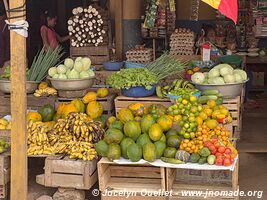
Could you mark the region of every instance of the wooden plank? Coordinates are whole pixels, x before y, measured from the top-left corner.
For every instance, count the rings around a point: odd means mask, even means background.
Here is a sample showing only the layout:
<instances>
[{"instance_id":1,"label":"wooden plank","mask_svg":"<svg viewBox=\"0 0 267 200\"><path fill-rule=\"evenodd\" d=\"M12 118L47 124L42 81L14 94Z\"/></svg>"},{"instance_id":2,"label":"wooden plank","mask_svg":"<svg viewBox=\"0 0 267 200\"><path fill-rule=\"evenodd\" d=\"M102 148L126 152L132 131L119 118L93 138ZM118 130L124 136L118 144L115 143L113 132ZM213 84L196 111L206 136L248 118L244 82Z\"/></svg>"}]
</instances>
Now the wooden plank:
<instances>
[{"instance_id":1,"label":"wooden plank","mask_svg":"<svg viewBox=\"0 0 267 200\"><path fill-rule=\"evenodd\" d=\"M11 199L14 200L18 199L23 200L27 200L28 181L27 180L28 176L27 163L27 143L26 120L26 110L27 106L26 91L26 65L27 61L26 56L26 38L19 35L13 31L10 31L11 60L11 106L11 115L16 117L12 117L11 144L11 155L12 153L11 162ZM25 0L13 0L9 2L10 4L10 9L20 7L25 4ZM27 14L25 11L17 13L15 12L11 13L11 16L19 16ZM12 19L11 18L11 22L25 19L25 17L18 18Z\"/></svg>"},{"instance_id":2,"label":"wooden plank","mask_svg":"<svg viewBox=\"0 0 267 200\"><path fill-rule=\"evenodd\" d=\"M117 0L113 3L115 4L114 6L116 11L115 14L115 35L116 49L116 53L117 59L119 59L121 60L123 56L123 0Z\"/></svg>"},{"instance_id":3,"label":"wooden plank","mask_svg":"<svg viewBox=\"0 0 267 200\"><path fill-rule=\"evenodd\" d=\"M244 153L242 152L251 153L267 153L267 147L266 143L246 143L240 142L238 145L238 151ZM251 134L253 134L252 132Z\"/></svg>"}]
</instances>

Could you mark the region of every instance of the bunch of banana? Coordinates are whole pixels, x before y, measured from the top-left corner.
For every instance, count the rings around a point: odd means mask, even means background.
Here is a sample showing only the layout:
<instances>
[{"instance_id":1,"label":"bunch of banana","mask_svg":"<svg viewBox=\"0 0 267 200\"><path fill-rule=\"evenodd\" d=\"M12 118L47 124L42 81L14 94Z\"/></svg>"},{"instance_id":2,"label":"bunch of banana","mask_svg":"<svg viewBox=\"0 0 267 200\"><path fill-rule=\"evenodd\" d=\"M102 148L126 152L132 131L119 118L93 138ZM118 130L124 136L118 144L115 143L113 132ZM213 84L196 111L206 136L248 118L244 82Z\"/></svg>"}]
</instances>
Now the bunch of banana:
<instances>
[{"instance_id":1,"label":"bunch of banana","mask_svg":"<svg viewBox=\"0 0 267 200\"><path fill-rule=\"evenodd\" d=\"M77 159L88 160L92 160L97 157L97 153L95 149L93 144L88 142L80 142L82 141L74 142L72 141L68 143L68 147L66 151L70 156L68 156L72 159L79 158Z\"/></svg>"},{"instance_id":2,"label":"bunch of banana","mask_svg":"<svg viewBox=\"0 0 267 200\"><path fill-rule=\"evenodd\" d=\"M40 155L45 154L49 155L54 153L54 148L50 145L48 137L48 132L51 130L42 122L37 122L29 121L28 124L27 128L28 134L28 155Z\"/></svg>"},{"instance_id":3,"label":"bunch of banana","mask_svg":"<svg viewBox=\"0 0 267 200\"><path fill-rule=\"evenodd\" d=\"M176 93L174 92L181 88L187 89L191 89L194 90L195 88L193 84L186 80L181 79L177 79L173 81L171 85L169 85L162 87L161 86L157 86L156 91L157 96L160 98L166 98L168 93Z\"/></svg>"},{"instance_id":4,"label":"bunch of banana","mask_svg":"<svg viewBox=\"0 0 267 200\"><path fill-rule=\"evenodd\" d=\"M35 97L43 97L52 96L56 96L57 94L57 90L55 88L49 87L47 87L43 89L37 89L34 94Z\"/></svg>"},{"instance_id":5,"label":"bunch of banana","mask_svg":"<svg viewBox=\"0 0 267 200\"><path fill-rule=\"evenodd\" d=\"M11 128L11 121L6 120L5 118L1 118L0 121L0 129L3 130L10 130Z\"/></svg>"},{"instance_id":6,"label":"bunch of banana","mask_svg":"<svg viewBox=\"0 0 267 200\"><path fill-rule=\"evenodd\" d=\"M66 153L68 147L69 147L68 143L64 142L58 142L53 145L54 149L54 153L57 154L61 154Z\"/></svg>"}]
</instances>

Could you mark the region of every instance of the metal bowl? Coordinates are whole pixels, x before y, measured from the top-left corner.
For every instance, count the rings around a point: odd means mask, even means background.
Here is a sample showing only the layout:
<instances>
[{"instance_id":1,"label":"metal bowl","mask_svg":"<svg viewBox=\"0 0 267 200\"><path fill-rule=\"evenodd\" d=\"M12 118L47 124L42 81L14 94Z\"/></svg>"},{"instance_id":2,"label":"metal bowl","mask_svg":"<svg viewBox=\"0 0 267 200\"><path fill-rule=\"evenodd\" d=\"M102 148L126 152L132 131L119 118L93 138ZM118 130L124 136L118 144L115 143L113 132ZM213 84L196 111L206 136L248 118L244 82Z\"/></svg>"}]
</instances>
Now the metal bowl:
<instances>
[{"instance_id":1,"label":"metal bowl","mask_svg":"<svg viewBox=\"0 0 267 200\"><path fill-rule=\"evenodd\" d=\"M54 79L50 77L47 78L51 83L54 88L58 90L69 91L82 90L90 88L93 85L95 77L86 78L82 79L72 79L66 80Z\"/></svg>"},{"instance_id":2,"label":"metal bowl","mask_svg":"<svg viewBox=\"0 0 267 200\"><path fill-rule=\"evenodd\" d=\"M202 91L205 90L217 90L222 94L224 98L234 98L241 95L244 85L248 80L244 81L246 82L241 83L237 83L221 85L215 84L199 84L193 83L196 87L198 89Z\"/></svg>"},{"instance_id":3,"label":"metal bowl","mask_svg":"<svg viewBox=\"0 0 267 200\"><path fill-rule=\"evenodd\" d=\"M11 93L11 81L9 80L0 80L0 91L3 93L7 93L7 94ZM38 87L38 84L41 82L30 81L26 81L26 90L27 94L31 94L35 92L35 91Z\"/></svg>"}]
</instances>

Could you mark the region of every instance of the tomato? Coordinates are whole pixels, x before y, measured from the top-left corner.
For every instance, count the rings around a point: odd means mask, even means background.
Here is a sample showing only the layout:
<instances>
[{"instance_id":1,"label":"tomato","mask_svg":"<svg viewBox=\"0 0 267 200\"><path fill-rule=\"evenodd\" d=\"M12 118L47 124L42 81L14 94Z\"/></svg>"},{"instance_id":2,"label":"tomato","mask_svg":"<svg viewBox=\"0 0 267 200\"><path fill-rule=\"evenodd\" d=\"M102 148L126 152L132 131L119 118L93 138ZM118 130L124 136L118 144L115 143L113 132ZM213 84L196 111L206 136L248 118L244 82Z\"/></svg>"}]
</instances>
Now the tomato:
<instances>
[{"instance_id":1,"label":"tomato","mask_svg":"<svg viewBox=\"0 0 267 200\"><path fill-rule=\"evenodd\" d=\"M222 146L221 145L219 142L215 142L214 145L217 149L218 148Z\"/></svg>"},{"instance_id":2,"label":"tomato","mask_svg":"<svg viewBox=\"0 0 267 200\"><path fill-rule=\"evenodd\" d=\"M224 153L229 155L232 154L232 150L230 148L226 148Z\"/></svg>"},{"instance_id":3,"label":"tomato","mask_svg":"<svg viewBox=\"0 0 267 200\"><path fill-rule=\"evenodd\" d=\"M218 152L223 153L225 152L225 147L221 146L218 148Z\"/></svg>"},{"instance_id":4,"label":"tomato","mask_svg":"<svg viewBox=\"0 0 267 200\"><path fill-rule=\"evenodd\" d=\"M230 159L231 163L232 164L233 164L235 160L236 159L232 158Z\"/></svg>"},{"instance_id":5,"label":"tomato","mask_svg":"<svg viewBox=\"0 0 267 200\"><path fill-rule=\"evenodd\" d=\"M210 142L206 142L204 143L205 147L211 147L209 146L214 145Z\"/></svg>"},{"instance_id":6,"label":"tomato","mask_svg":"<svg viewBox=\"0 0 267 200\"><path fill-rule=\"evenodd\" d=\"M216 155L217 151L217 149L216 149L212 151L212 155Z\"/></svg>"},{"instance_id":7,"label":"tomato","mask_svg":"<svg viewBox=\"0 0 267 200\"><path fill-rule=\"evenodd\" d=\"M223 165L226 166L230 166L231 164L231 160L229 158L225 158L223 161Z\"/></svg>"},{"instance_id":8,"label":"tomato","mask_svg":"<svg viewBox=\"0 0 267 200\"><path fill-rule=\"evenodd\" d=\"M212 151L216 151L215 150L217 151L216 147L213 145L212 145L208 148Z\"/></svg>"},{"instance_id":9,"label":"tomato","mask_svg":"<svg viewBox=\"0 0 267 200\"><path fill-rule=\"evenodd\" d=\"M231 155L227 154L225 154L224 157L228 159L231 159Z\"/></svg>"},{"instance_id":10,"label":"tomato","mask_svg":"<svg viewBox=\"0 0 267 200\"><path fill-rule=\"evenodd\" d=\"M216 160L215 164L218 165L223 165L224 162L223 158L216 158Z\"/></svg>"},{"instance_id":11,"label":"tomato","mask_svg":"<svg viewBox=\"0 0 267 200\"><path fill-rule=\"evenodd\" d=\"M211 141L214 145L215 142L218 142L218 138L212 138Z\"/></svg>"},{"instance_id":12,"label":"tomato","mask_svg":"<svg viewBox=\"0 0 267 200\"><path fill-rule=\"evenodd\" d=\"M214 155L217 157L221 157L222 155L222 153L218 152Z\"/></svg>"}]
</instances>

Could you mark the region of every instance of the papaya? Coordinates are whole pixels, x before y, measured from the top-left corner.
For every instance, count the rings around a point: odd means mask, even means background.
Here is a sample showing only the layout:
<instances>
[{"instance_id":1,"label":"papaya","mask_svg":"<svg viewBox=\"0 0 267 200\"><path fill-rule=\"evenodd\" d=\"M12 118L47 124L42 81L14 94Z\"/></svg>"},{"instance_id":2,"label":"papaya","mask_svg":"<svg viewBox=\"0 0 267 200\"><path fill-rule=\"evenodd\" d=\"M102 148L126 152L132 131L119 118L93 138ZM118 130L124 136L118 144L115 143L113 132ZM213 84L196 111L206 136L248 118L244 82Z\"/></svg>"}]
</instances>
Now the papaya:
<instances>
[{"instance_id":1,"label":"papaya","mask_svg":"<svg viewBox=\"0 0 267 200\"><path fill-rule=\"evenodd\" d=\"M133 143L134 144L129 145L127 149L127 155L132 162L137 162L142 159L142 149L141 145Z\"/></svg>"},{"instance_id":2,"label":"papaya","mask_svg":"<svg viewBox=\"0 0 267 200\"><path fill-rule=\"evenodd\" d=\"M151 143L151 141L148 135L148 134L145 133L145 134L140 135L137 140L136 143L141 145L143 147L145 144L150 143Z\"/></svg>"},{"instance_id":3,"label":"papaya","mask_svg":"<svg viewBox=\"0 0 267 200\"><path fill-rule=\"evenodd\" d=\"M110 128L115 128L120 130L123 131L123 127L124 127L123 123L120 121L116 121L112 123L109 127Z\"/></svg>"},{"instance_id":4,"label":"papaya","mask_svg":"<svg viewBox=\"0 0 267 200\"><path fill-rule=\"evenodd\" d=\"M121 149L119 145L115 143L112 143L111 145L110 143L107 154L107 158L111 161L115 160L119 160L121 156Z\"/></svg>"},{"instance_id":5,"label":"papaya","mask_svg":"<svg viewBox=\"0 0 267 200\"><path fill-rule=\"evenodd\" d=\"M174 136L170 136L167 140L167 143L168 147L173 147L177 149L179 148L181 142L181 138L177 135L172 135Z\"/></svg>"},{"instance_id":6,"label":"papaya","mask_svg":"<svg viewBox=\"0 0 267 200\"><path fill-rule=\"evenodd\" d=\"M128 138L124 138L120 144L121 149L121 153L122 155L125 159L129 159L127 152L127 148L130 147L128 146L135 143L133 139L126 137Z\"/></svg>"},{"instance_id":7,"label":"papaya","mask_svg":"<svg viewBox=\"0 0 267 200\"><path fill-rule=\"evenodd\" d=\"M128 107L132 112L134 116L138 116L141 117L143 116L145 112L145 108L144 104L140 103L134 103L128 106Z\"/></svg>"},{"instance_id":8,"label":"papaya","mask_svg":"<svg viewBox=\"0 0 267 200\"><path fill-rule=\"evenodd\" d=\"M124 128L124 134L128 137L132 138L135 142L137 139L141 134L141 128L139 122L133 121L129 121L125 123Z\"/></svg>"},{"instance_id":9,"label":"papaya","mask_svg":"<svg viewBox=\"0 0 267 200\"><path fill-rule=\"evenodd\" d=\"M157 124L154 124L150 127L149 132L149 136L151 140L155 142L156 141L160 140L163 135L163 131L160 125L156 123Z\"/></svg>"},{"instance_id":10,"label":"papaya","mask_svg":"<svg viewBox=\"0 0 267 200\"><path fill-rule=\"evenodd\" d=\"M104 157L106 157L108 153L109 146L104 140L100 140L99 142L95 144L95 148L98 155Z\"/></svg>"},{"instance_id":11,"label":"papaya","mask_svg":"<svg viewBox=\"0 0 267 200\"><path fill-rule=\"evenodd\" d=\"M37 112L28 112L27 115L27 121L31 121L35 122L39 121L40 123L42 121L42 117L41 114L40 114Z\"/></svg>"},{"instance_id":12,"label":"papaya","mask_svg":"<svg viewBox=\"0 0 267 200\"><path fill-rule=\"evenodd\" d=\"M120 130L112 128L111 128L107 130L104 137L104 141L108 144L115 143L120 144L123 138L123 134Z\"/></svg>"},{"instance_id":13,"label":"papaya","mask_svg":"<svg viewBox=\"0 0 267 200\"><path fill-rule=\"evenodd\" d=\"M78 110L78 112L84 113L85 111L85 107L84 103L80 100L79 99L75 99L70 102L75 105Z\"/></svg>"},{"instance_id":14,"label":"papaya","mask_svg":"<svg viewBox=\"0 0 267 200\"><path fill-rule=\"evenodd\" d=\"M118 113L118 118L121 122L125 124L125 123L129 121L133 121L134 120L134 116L132 112L130 112L132 111L126 108L121 109Z\"/></svg>"},{"instance_id":15,"label":"papaya","mask_svg":"<svg viewBox=\"0 0 267 200\"><path fill-rule=\"evenodd\" d=\"M178 134L178 133L175 129L171 129L166 133L166 137L167 139L171 136L179 135Z\"/></svg>"},{"instance_id":16,"label":"papaya","mask_svg":"<svg viewBox=\"0 0 267 200\"><path fill-rule=\"evenodd\" d=\"M115 116L110 116L107 120L107 125L108 127L113 123L118 120L116 118Z\"/></svg>"},{"instance_id":17,"label":"papaya","mask_svg":"<svg viewBox=\"0 0 267 200\"><path fill-rule=\"evenodd\" d=\"M156 158L159 159L161 158L164 153L164 152L166 148L166 143L161 141L158 141L154 143L156 148Z\"/></svg>"},{"instance_id":18,"label":"papaya","mask_svg":"<svg viewBox=\"0 0 267 200\"><path fill-rule=\"evenodd\" d=\"M156 155L156 146L152 143L148 143L144 145L143 148L143 158L147 161L151 162L155 161L157 156Z\"/></svg>"},{"instance_id":19,"label":"papaya","mask_svg":"<svg viewBox=\"0 0 267 200\"><path fill-rule=\"evenodd\" d=\"M97 97L102 98L104 98L108 96L109 92L107 88L99 88L97 91Z\"/></svg>"},{"instance_id":20,"label":"papaya","mask_svg":"<svg viewBox=\"0 0 267 200\"><path fill-rule=\"evenodd\" d=\"M83 103L87 104L93 101L96 101L97 99L97 93L93 92L88 92L83 98Z\"/></svg>"},{"instance_id":21,"label":"papaya","mask_svg":"<svg viewBox=\"0 0 267 200\"><path fill-rule=\"evenodd\" d=\"M48 104L47 104L43 106L38 110L38 112L41 116L42 117L42 121L45 122L52 121L54 117L55 113L54 107L52 105Z\"/></svg>"},{"instance_id":22,"label":"papaya","mask_svg":"<svg viewBox=\"0 0 267 200\"><path fill-rule=\"evenodd\" d=\"M167 115L163 115L159 117L157 121L157 122L162 128L163 132L169 131L171 128L173 124L173 120L169 117Z\"/></svg>"},{"instance_id":23,"label":"papaya","mask_svg":"<svg viewBox=\"0 0 267 200\"><path fill-rule=\"evenodd\" d=\"M142 133L148 133L149 130L151 126L155 123L156 123L156 122L152 116L153 115L145 115L141 120L141 125Z\"/></svg>"},{"instance_id":24,"label":"papaya","mask_svg":"<svg viewBox=\"0 0 267 200\"><path fill-rule=\"evenodd\" d=\"M63 109L61 115L62 118L66 118L67 117L69 113L77 113L78 111L77 107L73 104L69 103L67 104L65 104L62 109Z\"/></svg>"},{"instance_id":25,"label":"papaya","mask_svg":"<svg viewBox=\"0 0 267 200\"><path fill-rule=\"evenodd\" d=\"M101 104L99 102L95 101L91 101L87 106L86 111L87 115L92 119L95 119L99 117L103 114L103 108Z\"/></svg>"}]
</instances>

